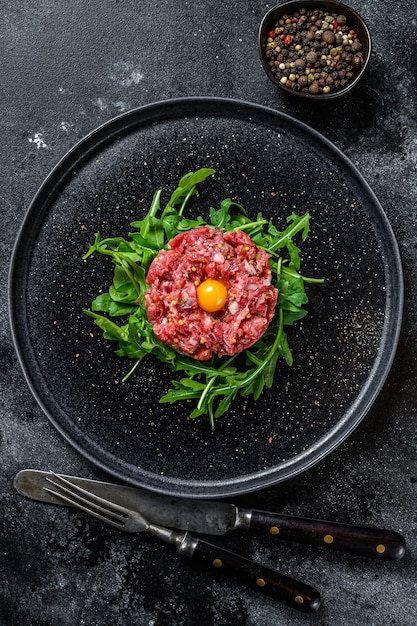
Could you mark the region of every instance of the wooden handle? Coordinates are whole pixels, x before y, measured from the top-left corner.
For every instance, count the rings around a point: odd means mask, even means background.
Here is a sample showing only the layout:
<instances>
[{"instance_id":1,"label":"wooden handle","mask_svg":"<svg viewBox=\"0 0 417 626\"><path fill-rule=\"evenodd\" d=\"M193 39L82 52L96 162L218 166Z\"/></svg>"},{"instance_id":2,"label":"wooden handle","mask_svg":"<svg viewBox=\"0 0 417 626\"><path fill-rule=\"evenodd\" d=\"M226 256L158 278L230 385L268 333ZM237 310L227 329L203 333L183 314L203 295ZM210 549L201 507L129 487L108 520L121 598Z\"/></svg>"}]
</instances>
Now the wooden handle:
<instances>
[{"instance_id":1,"label":"wooden handle","mask_svg":"<svg viewBox=\"0 0 417 626\"><path fill-rule=\"evenodd\" d=\"M292 579L280 573L276 570L262 565L256 562L191 535L187 532L179 532L152 524L150 524L147 530L152 535L164 542L175 546L177 554L198 560L209 570L215 573L223 572L266 594L271 596L302 612L308 613L318 610L321 601L319 592L310 586Z\"/></svg>"},{"instance_id":2,"label":"wooden handle","mask_svg":"<svg viewBox=\"0 0 417 626\"><path fill-rule=\"evenodd\" d=\"M282 602L300 611L308 613L315 611L319 608L321 600L319 592L310 586L292 579L280 573L276 570L268 568L251 560L202 540L195 540L192 557L201 561L213 571L221 571Z\"/></svg>"},{"instance_id":3,"label":"wooden handle","mask_svg":"<svg viewBox=\"0 0 417 626\"><path fill-rule=\"evenodd\" d=\"M405 554L405 541L402 535L396 532L320 520L282 515L253 509L251 516L250 528L256 531L261 531L275 537L328 548L385 560L398 560Z\"/></svg>"}]
</instances>

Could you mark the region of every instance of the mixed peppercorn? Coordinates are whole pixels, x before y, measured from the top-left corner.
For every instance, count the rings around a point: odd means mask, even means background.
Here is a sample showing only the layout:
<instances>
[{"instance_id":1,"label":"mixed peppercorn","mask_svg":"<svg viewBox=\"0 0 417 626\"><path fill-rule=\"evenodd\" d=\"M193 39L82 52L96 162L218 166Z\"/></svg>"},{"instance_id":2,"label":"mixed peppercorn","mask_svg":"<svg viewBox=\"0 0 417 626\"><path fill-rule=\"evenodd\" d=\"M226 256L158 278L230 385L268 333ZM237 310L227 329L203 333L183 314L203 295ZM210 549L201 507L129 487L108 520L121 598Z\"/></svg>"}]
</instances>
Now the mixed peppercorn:
<instances>
[{"instance_id":1,"label":"mixed peppercorn","mask_svg":"<svg viewBox=\"0 0 417 626\"><path fill-rule=\"evenodd\" d=\"M294 91L315 95L326 94L340 90L353 80L364 64L363 46L356 32L348 25L346 16L317 9L300 8L299 10L282 16L268 32L265 51L269 66L275 78L282 86Z\"/></svg>"}]
</instances>

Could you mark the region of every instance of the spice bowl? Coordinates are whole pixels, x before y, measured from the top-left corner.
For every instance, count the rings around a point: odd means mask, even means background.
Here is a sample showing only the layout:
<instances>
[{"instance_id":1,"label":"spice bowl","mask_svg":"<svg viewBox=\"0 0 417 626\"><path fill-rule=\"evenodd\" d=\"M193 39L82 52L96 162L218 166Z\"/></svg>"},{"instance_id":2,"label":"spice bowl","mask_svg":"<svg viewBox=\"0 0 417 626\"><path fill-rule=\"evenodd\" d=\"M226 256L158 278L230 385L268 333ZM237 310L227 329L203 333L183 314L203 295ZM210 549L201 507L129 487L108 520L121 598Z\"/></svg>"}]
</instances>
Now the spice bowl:
<instances>
[{"instance_id":1,"label":"spice bowl","mask_svg":"<svg viewBox=\"0 0 417 626\"><path fill-rule=\"evenodd\" d=\"M340 2L329 0L291 0L275 6L267 12L261 22L259 30L259 52L262 65L267 75L274 84L284 92L310 100L324 100L337 98L350 92L361 80L369 64L372 45L370 32L364 20L355 10Z\"/></svg>"}]
</instances>

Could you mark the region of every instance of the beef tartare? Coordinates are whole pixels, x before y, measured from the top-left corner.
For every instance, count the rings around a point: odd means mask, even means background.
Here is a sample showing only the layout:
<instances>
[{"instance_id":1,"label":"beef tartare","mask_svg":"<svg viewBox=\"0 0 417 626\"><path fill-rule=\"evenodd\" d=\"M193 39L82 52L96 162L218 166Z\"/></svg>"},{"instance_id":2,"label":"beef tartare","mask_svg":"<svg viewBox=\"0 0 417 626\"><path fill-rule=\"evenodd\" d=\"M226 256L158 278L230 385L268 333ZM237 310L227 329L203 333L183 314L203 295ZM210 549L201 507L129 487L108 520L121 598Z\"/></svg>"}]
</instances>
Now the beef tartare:
<instances>
[{"instance_id":1,"label":"beef tartare","mask_svg":"<svg viewBox=\"0 0 417 626\"><path fill-rule=\"evenodd\" d=\"M234 355L250 347L262 336L273 318L279 291L271 284L271 273L268 254L260 248L242 231L224 231L218 228L203 226L177 235L169 244L169 250L161 250L150 266L147 276L147 282L150 286L145 295L145 302L148 319L152 323L155 334L165 343L171 346L179 352L199 360L206 360L214 356Z\"/></svg>"}]
</instances>

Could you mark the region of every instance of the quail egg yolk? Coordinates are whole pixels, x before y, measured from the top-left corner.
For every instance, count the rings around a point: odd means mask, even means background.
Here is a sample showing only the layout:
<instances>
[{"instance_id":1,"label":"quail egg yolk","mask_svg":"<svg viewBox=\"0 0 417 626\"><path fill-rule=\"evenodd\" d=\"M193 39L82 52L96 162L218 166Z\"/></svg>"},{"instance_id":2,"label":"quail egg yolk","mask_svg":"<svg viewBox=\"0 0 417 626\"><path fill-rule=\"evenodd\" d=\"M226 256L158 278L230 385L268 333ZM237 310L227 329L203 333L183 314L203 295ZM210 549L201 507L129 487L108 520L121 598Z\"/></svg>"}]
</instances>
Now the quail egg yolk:
<instances>
[{"instance_id":1,"label":"quail egg yolk","mask_svg":"<svg viewBox=\"0 0 417 626\"><path fill-rule=\"evenodd\" d=\"M207 312L213 313L222 309L226 303L228 292L226 286L221 281L213 279L207 279L200 284L197 288L197 301L200 307Z\"/></svg>"}]
</instances>

